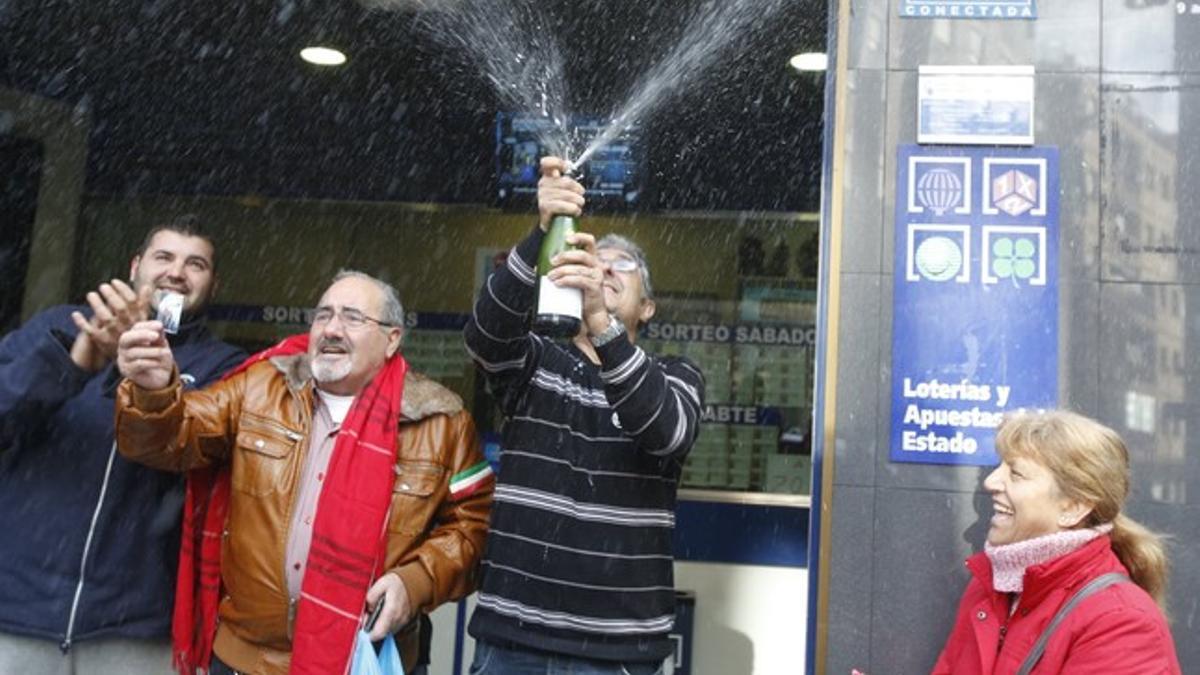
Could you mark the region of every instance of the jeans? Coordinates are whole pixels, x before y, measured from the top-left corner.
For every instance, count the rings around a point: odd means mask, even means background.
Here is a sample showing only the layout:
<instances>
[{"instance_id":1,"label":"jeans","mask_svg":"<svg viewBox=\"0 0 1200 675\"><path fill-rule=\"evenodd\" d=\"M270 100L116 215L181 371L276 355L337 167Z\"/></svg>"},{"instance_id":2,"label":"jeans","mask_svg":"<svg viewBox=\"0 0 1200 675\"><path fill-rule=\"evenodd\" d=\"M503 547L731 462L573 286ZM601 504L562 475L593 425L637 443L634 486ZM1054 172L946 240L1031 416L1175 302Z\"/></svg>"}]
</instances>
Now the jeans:
<instances>
[{"instance_id":1,"label":"jeans","mask_svg":"<svg viewBox=\"0 0 1200 675\"><path fill-rule=\"evenodd\" d=\"M102 638L75 643L66 655L60 651L58 641L14 635L0 632L0 673L7 675L14 673L29 675L170 675L175 672L171 665L171 642L165 639Z\"/></svg>"},{"instance_id":2,"label":"jeans","mask_svg":"<svg viewBox=\"0 0 1200 675\"><path fill-rule=\"evenodd\" d=\"M621 662L597 660L536 651L515 646L501 646L483 641L477 641L473 660L468 675L662 675L664 665L663 661L647 662Z\"/></svg>"}]
</instances>

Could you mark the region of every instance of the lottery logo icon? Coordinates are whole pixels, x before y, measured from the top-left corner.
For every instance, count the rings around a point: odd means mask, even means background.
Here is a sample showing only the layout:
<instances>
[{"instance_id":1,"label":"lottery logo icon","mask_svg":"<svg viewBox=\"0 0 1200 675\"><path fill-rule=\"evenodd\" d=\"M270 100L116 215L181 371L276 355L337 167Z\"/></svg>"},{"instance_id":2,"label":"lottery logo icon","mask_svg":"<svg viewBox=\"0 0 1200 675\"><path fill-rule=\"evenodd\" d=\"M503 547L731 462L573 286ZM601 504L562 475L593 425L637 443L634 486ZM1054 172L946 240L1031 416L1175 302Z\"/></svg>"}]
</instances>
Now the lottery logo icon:
<instances>
[{"instance_id":1,"label":"lottery logo icon","mask_svg":"<svg viewBox=\"0 0 1200 675\"><path fill-rule=\"evenodd\" d=\"M960 205L963 197L963 182L959 175L948 169L939 167L931 169L923 174L918 180L917 189L917 198L923 206L933 211L936 215L941 216Z\"/></svg>"},{"instance_id":2,"label":"lottery logo icon","mask_svg":"<svg viewBox=\"0 0 1200 675\"><path fill-rule=\"evenodd\" d=\"M1019 170L1012 169L994 178L992 184L993 205L998 209L1012 216L1019 216L1037 206L1039 197L1037 179Z\"/></svg>"},{"instance_id":3,"label":"lottery logo icon","mask_svg":"<svg viewBox=\"0 0 1200 675\"><path fill-rule=\"evenodd\" d=\"M962 267L963 259L963 253L957 242L946 236L933 236L925 239L918 245L915 255L916 268L921 276L931 281L941 282L949 280L958 275Z\"/></svg>"}]
</instances>

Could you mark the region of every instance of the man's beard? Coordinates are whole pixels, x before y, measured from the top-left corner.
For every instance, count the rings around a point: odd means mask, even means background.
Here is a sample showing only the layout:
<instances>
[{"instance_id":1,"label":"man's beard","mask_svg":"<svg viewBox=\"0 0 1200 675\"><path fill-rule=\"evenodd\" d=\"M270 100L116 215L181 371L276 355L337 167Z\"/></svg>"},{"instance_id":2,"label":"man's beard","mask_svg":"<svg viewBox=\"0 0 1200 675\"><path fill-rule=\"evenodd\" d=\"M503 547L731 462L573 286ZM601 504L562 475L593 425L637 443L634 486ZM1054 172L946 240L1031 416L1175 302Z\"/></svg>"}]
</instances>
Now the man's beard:
<instances>
[{"instance_id":1,"label":"man's beard","mask_svg":"<svg viewBox=\"0 0 1200 675\"><path fill-rule=\"evenodd\" d=\"M346 343L340 340L323 340L318 343L315 356L311 360L311 369L314 380L319 383L328 383L340 381L349 375L353 367L352 356ZM325 346L332 345L340 346L347 351L329 360L321 351Z\"/></svg>"},{"instance_id":2,"label":"man's beard","mask_svg":"<svg viewBox=\"0 0 1200 675\"><path fill-rule=\"evenodd\" d=\"M327 383L340 381L350 374L352 367L352 363L348 357L343 357L332 363L326 362L319 357L312 361L311 368L314 380L320 383Z\"/></svg>"}]
</instances>

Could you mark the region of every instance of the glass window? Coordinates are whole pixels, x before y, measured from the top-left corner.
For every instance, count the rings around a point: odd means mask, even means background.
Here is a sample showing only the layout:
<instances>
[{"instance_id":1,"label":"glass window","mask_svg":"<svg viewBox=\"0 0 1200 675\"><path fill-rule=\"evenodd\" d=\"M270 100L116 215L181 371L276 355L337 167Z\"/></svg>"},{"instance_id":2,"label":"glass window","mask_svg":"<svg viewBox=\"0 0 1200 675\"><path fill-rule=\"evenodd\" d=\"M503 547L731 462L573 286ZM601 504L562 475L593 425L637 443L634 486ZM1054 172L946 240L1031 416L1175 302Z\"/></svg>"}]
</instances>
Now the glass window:
<instances>
[{"instance_id":1,"label":"glass window","mask_svg":"<svg viewBox=\"0 0 1200 675\"><path fill-rule=\"evenodd\" d=\"M498 419L462 348L460 330L488 270L534 223L531 162L551 148L536 139L543 112L562 111L576 147L599 134L625 111L624 129L582 168L590 199L583 229L631 235L649 253L660 310L638 342L651 352L687 355L703 369L708 388L704 430L683 471L685 488L804 494L809 491L823 75L788 66L796 51L823 52L825 7L801 3L541 3L451 3L427 13L416 3L389 1L252 4L69 3L52 0L41 4L3 3L0 84L0 204L9 218L0 238L0 259L18 281L0 293L0 326L9 330L41 307L79 299L103 281L126 274L129 258L147 227L182 212L195 213L216 231L220 288L208 318L220 336L254 350L305 327L312 304L335 271L352 266L395 283L409 312L405 352L415 367L462 393L491 439ZM300 50L317 46L341 50L341 65L313 64Z\"/></svg>"}]
</instances>

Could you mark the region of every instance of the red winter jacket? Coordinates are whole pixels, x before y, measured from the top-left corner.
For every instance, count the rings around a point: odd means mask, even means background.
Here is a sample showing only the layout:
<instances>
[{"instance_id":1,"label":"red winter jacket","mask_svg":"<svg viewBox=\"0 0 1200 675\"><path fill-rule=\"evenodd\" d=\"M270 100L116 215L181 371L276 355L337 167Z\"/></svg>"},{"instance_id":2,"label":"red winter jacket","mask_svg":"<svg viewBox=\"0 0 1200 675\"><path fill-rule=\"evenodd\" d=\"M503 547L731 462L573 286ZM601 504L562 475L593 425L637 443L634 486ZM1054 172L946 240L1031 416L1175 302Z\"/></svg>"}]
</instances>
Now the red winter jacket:
<instances>
[{"instance_id":1,"label":"red winter jacket","mask_svg":"<svg viewBox=\"0 0 1200 675\"><path fill-rule=\"evenodd\" d=\"M1129 574L1112 550L1108 535L1095 539L1074 552L1026 570L1019 604L1010 617L1010 593L993 591L991 562L984 553L975 554L966 563L973 576L961 600L955 625L932 673L964 675L976 674L1005 675L1016 673L1026 656L1060 607L1080 588L1093 579L1110 572ZM1063 674L1152 675L1181 673L1172 638L1165 619L1150 595L1132 582L1115 584L1099 591L1076 606L1049 641L1034 674Z\"/></svg>"}]
</instances>

